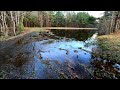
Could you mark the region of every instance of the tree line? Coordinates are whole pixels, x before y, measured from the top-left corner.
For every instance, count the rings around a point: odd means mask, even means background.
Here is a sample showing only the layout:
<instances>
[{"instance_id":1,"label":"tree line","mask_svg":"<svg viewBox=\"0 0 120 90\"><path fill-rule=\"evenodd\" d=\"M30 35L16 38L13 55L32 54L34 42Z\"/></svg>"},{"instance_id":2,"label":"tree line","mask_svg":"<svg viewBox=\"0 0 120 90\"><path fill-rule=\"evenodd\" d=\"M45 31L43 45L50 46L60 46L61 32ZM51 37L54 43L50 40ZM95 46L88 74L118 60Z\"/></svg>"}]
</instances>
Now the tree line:
<instances>
[{"instance_id":1,"label":"tree line","mask_svg":"<svg viewBox=\"0 0 120 90\"><path fill-rule=\"evenodd\" d=\"M92 27L95 27L97 23L96 20L96 18L92 16L85 12L81 12L77 13L73 12L66 12L66 16L63 12L64 11L0 11L0 36L2 35L7 36L11 36L15 35L14 36L21 33L22 30L23 32L24 27L83 27L81 28L87 27L85 28L90 27L88 28Z\"/></svg>"},{"instance_id":2,"label":"tree line","mask_svg":"<svg viewBox=\"0 0 120 90\"><path fill-rule=\"evenodd\" d=\"M0 11L0 36L1 34L5 36L12 35L16 35L20 32L23 27L23 20L25 13L25 11Z\"/></svg>"},{"instance_id":3,"label":"tree line","mask_svg":"<svg viewBox=\"0 0 120 90\"><path fill-rule=\"evenodd\" d=\"M32 13L34 12L32 12L27 14L24 19L24 26L27 27L37 27L35 26L40 27L95 27L95 25L97 22L96 23L96 18L92 16L91 17L88 13L84 12L80 12L76 14L75 12L66 12L66 15L64 15L62 11L38 11L36 16L31 14Z\"/></svg>"},{"instance_id":4,"label":"tree line","mask_svg":"<svg viewBox=\"0 0 120 90\"><path fill-rule=\"evenodd\" d=\"M99 34L107 34L114 33L119 30L120 30L120 11L105 11L103 16L99 19L99 27L98 25L99 30Z\"/></svg>"}]
</instances>

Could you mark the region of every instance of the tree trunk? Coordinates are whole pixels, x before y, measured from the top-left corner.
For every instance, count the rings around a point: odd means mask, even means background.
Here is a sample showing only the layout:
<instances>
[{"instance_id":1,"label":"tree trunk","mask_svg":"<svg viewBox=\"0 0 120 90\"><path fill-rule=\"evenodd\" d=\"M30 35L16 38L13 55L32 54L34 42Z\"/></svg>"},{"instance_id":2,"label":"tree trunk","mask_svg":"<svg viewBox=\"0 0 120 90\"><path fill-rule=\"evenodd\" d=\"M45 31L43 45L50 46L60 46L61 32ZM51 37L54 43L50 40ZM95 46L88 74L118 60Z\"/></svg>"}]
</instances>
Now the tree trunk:
<instances>
[{"instance_id":1,"label":"tree trunk","mask_svg":"<svg viewBox=\"0 0 120 90\"><path fill-rule=\"evenodd\" d=\"M45 12L41 11L38 11L38 18L40 25L40 27L43 27L43 13Z\"/></svg>"},{"instance_id":2,"label":"tree trunk","mask_svg":"<svg viewBox=\"0 0 120 90\"><path fill-rule=\"evenodd\" d=\"M13 18L13 11L10 11L11 20L12 24L13 28L12 26L15 37L16 35L16 30L14 29L16 29L15 25L16 27L15 22Z\"/></svg>"},{"instance_id":3,"label":"tree trunk","mask_svg":"<svg viewBox=\"0 0 120 90\"><path fill-rule=\"evenodd\" d=\"M6 11L2 11L0 12L1 16L1 19L0 17L1 21L1 30L5 36L8 36L8 32L9 30L7 25L6 18L7 18Z\"/></svg>"},{"instance_id":4,"label":"tree trunk","mask_svg":"<svg viewBox=\"0 0 120 90\"><path fill-rule=\"evenodd\" d=\"M116 27L117 21L119 15L119 11L113 11L112 14L111 27L111 32L115 33L114 32L116 31Z\"/></svg>"}]
</instances>

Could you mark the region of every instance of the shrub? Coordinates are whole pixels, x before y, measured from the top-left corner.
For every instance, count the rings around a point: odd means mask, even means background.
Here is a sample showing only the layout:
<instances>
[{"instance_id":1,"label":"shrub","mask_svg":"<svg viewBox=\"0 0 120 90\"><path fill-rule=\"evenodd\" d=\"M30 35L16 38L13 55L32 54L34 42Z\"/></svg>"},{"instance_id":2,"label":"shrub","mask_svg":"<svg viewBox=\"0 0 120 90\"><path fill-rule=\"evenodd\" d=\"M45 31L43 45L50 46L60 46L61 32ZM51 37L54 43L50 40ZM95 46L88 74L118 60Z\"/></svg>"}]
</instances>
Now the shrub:
<instances>
[{"instance_id":1,"label":"shrub","mask_svg":"<svg viewBox=\"0 0 120 90\"><path fill-rule=\"evenodd\" d=\"M22 32L24 29L24 27L22 23L19 23L17 27L20 32Z\"/></svg>"}]
</instances>

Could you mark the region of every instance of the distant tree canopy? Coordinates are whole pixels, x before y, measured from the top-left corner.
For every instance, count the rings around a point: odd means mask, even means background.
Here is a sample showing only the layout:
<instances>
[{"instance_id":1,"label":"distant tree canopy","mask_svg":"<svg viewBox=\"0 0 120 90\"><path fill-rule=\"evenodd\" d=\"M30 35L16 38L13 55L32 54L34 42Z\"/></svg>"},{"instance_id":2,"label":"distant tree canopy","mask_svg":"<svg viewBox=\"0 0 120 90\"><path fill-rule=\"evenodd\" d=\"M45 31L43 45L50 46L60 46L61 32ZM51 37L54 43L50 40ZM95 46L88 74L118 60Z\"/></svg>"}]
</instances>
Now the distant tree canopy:
<instances>
[{"instance_id":1,"label":"distant tree canopy","mask_svg":"<svg viewBox=\"0 0 120 90\"><path fill-rule=\"evenodd\" d=\"M0 33L5 36L14 35L18 34L24 29L23 24L23 19L26 12L24 11L0 11Z\"/></svg>"},{"instance_id":2,"label":"distant tree canopy","mask_svg":"<svg viewBox=\"0 0 120 90\"><path fill-rule=\"evenodd\" d=\"M52 25L57 27L58 25L58 27L63 26L65 26L65 18L63 13L59 11L55 13L57 14L54 15L53 21L53 24Z\"/></svg>"},{"instance_id":3,"label":"distant tree canopy","mask_svg":"<svg viewBox=\"0 0 120 90\"><path fill-rule=\"evenodd\" d=\"M91 17L88 13L84 12L79 12L77 15L77 17L79 25L81 25L82 28L82 26L86 27L90 24L94 24L93 25L96 23L96 19L92 16Z\"/></svg>"},{"instance_id":4,"label":"distant tree canopy","mask_svg":"<svg viewBox=\"0 0 120 90\"><path fill-rule=\"evenodd\" d=\"M95 17L91 16L87 13L85 12L81 12L76 14L75 12L69 12L65 14L67 15L62 14L64 13L60 11L53 11L55 12L51 11L39 11L37 12L41 12L39 13L43 15L38 15L34 16L36 15L33 16L32 14L27 15L27 13L24 20L24 26L28 27L41 26L39 23L39 22L43 21L42 22L41 24L43 24L42 26L47 27L47 26L58 27L95 27L96 21ZM30 12L33 13L35 12ZM41 19L36 19L39 18ZM32 23L32 26L31 25Z\"/></svg>"},{"instance_id":5,"label":"distant tree canopy","mask_svg":"<svg viewBox=\"0 0 120 90\"><path fill-rule=\"evenodd\" d=\"M14 36L21 33L22 30L23 32L24 27L74 27L87 28L98 27L99 29L99 34L106 34L113 33L119 30L120 30L120 11L105 11L103 16L99 18L99 21L97 22L95 17L92 16L85 12L81 12L77 13L73 12L69 12L69 11L64 14L63 11L0 11L0 36Z\"/></svg>"},{"instance_id":6,"label":"distant tree canopy","mask_svg":"<svg viewBox=\"0 0 120 90\"><path fill-rule=\"evenodd\" d=\"M85 27L95 27L96 25L96 21L95 17L89 15L88 13L82 12L77 13L73 12L66 12L66 16L63 12L64 11L0 11L0 36L2 35L6 36L13 35L11 36L16 35L21 33L21 32L24 28L25 27L82 27L80 28Z\"/></svg>"}]
</instances>

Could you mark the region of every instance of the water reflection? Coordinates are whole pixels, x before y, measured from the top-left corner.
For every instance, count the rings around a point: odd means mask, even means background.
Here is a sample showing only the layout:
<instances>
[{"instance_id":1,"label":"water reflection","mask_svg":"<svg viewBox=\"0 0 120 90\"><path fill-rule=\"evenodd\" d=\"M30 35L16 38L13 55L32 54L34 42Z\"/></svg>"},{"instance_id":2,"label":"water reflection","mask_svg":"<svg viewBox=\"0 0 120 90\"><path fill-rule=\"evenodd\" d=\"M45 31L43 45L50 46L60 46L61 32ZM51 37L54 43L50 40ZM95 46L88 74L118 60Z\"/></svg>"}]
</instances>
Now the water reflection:
<instances>
[{"instance_id":1,"label":"water reflection","mask_svg":"<svg viewBox=\"0 0 120 90\"><path fill-rule=\"evenodd\" d=\"M6 77L9 78L20 78L27 79L25 78L44 79L65 79L63 78L69 79L78 77L81 78L90 78L92 77L89 72L85 69L85 67L90 65L91 56L92 48L97 47L96 42L97 41L96 38L97 35L95 30L91 31L87 30L51 30L51 33L53 33L51 36L45 33L46 34L39 34L34 33L28 38L26 38L22 41L29 40L30 40L30 42L25 44L20 44L18 45L14 44L9 48L5 49L3 55L2 52L0 57L1 61L1 70L7 69L6 70L7 74L8 73ZM16 63L14 63L15 59L17 59L17 64L20 63L20 67L16 67ZM38 39L45 36L48 39L42 39L40 40ZM25 59L26 60L22 65L21 63L22 59ZM17 56L19 56L20 59L14 58ZM23 53L20 56L19 55L19 53ZM40 37L38 36L43 35ZM6 65L9 64L10 66ZM8 57L5 56L9 55L8 56Z\"/></svg>"},{"instance_id":2,"label":"water reflection","mask_svg":"<svg viewBox=\"0 0 120 90\"><path fill-rule=\"evenodd\" d=\"M73 38L80 41L84 41L91 37L92 37L92 35L97 31L95 30L60 30L56 29L58 30L53 29L50 31L54 33L53 34L57 35L57 36L69 38Z\"/></svg>"},{"instance_id":3,"label":"water reflection","mask_svg":"<svg viewBox=\"0 0 120 90\"><path fill-rule=\"evenodd\" d=\"M65 64L67 60L68 61L74 65L75 66L76 66L76 62L80 62L78 63L83 64L89 67L91 58L92 57L90 51L91 53L92 52L92 48L93 48L97 47L95 43L96 43L96 37L97 35L94 30L94 35L92 30L91 34L90 32L89 34L85 32L79 31L74 31L79 35L75 35L75 32L73 37L72 33L73 34L70 30L70 34L68 30L67 32L65 31L58 31L56 32L54 29L53 33L55 34L57 33L57 36L62 36L64 37L57 40L53 39L45 40L32 43L34 44L35 52L35 54L36 58L34 58L36 61L36 66L35 64L36 69L36 73L41 72L42 72L42 73L42 75L44 71L40 71L43 70L43 69L46 70L49 69L43 65L40 61L46 61L48 63L55 61L58 61L60 63ZM35 74L39 76L37 76L38 78L41 74ZM53 75L56 73L52 71ZM83 51L85 50L89 51L89 52ZM67 35L64 36L65 32ZM52 65L53 65L55 66L56 65L52 63ZM82 36L82 34L84 34L83 37L84 36L83 38ZM81 36L82 38L81 40L80 38ZM58 69L61 67L57 67ZM54 78L56 77L51 76ZM42 69L39 68L43 67L42 68ZM64 34L62 33L64 32ZM88 37L90 38L87 38ZM84 41L81 41L82 40ZM45 75L44 76L45 78Z\"/></svg>"},{"instance_id":4,"label":"water reflection","mask_svg":"<svg viewBox=\"0 0 120 90\"><path fill-rule=\"evenodd\" d=\"M37 42L35 42L35 47L36 51L40 51L41 52L36 52L37 55L38 53L43 57L42 60L47 60L45 59L54 60L58 60L62 62L64 62L66 60L71 60L69 61L75 60L79 60L85 63L89 63L89 62L91 58L91 54L82 50L83 49L90 51L92 51L92 48L97 46L95 45L89 45L89 47L86 47L86 43L82 41L70 41L72 40L68 41L67 39L67 41L63 39L64 40L54 40L54 42L50 43L46 43L50 41L48 40ZM81 49L80 49L78 48L83 48Z\"/></svg>"}]
</instances>

